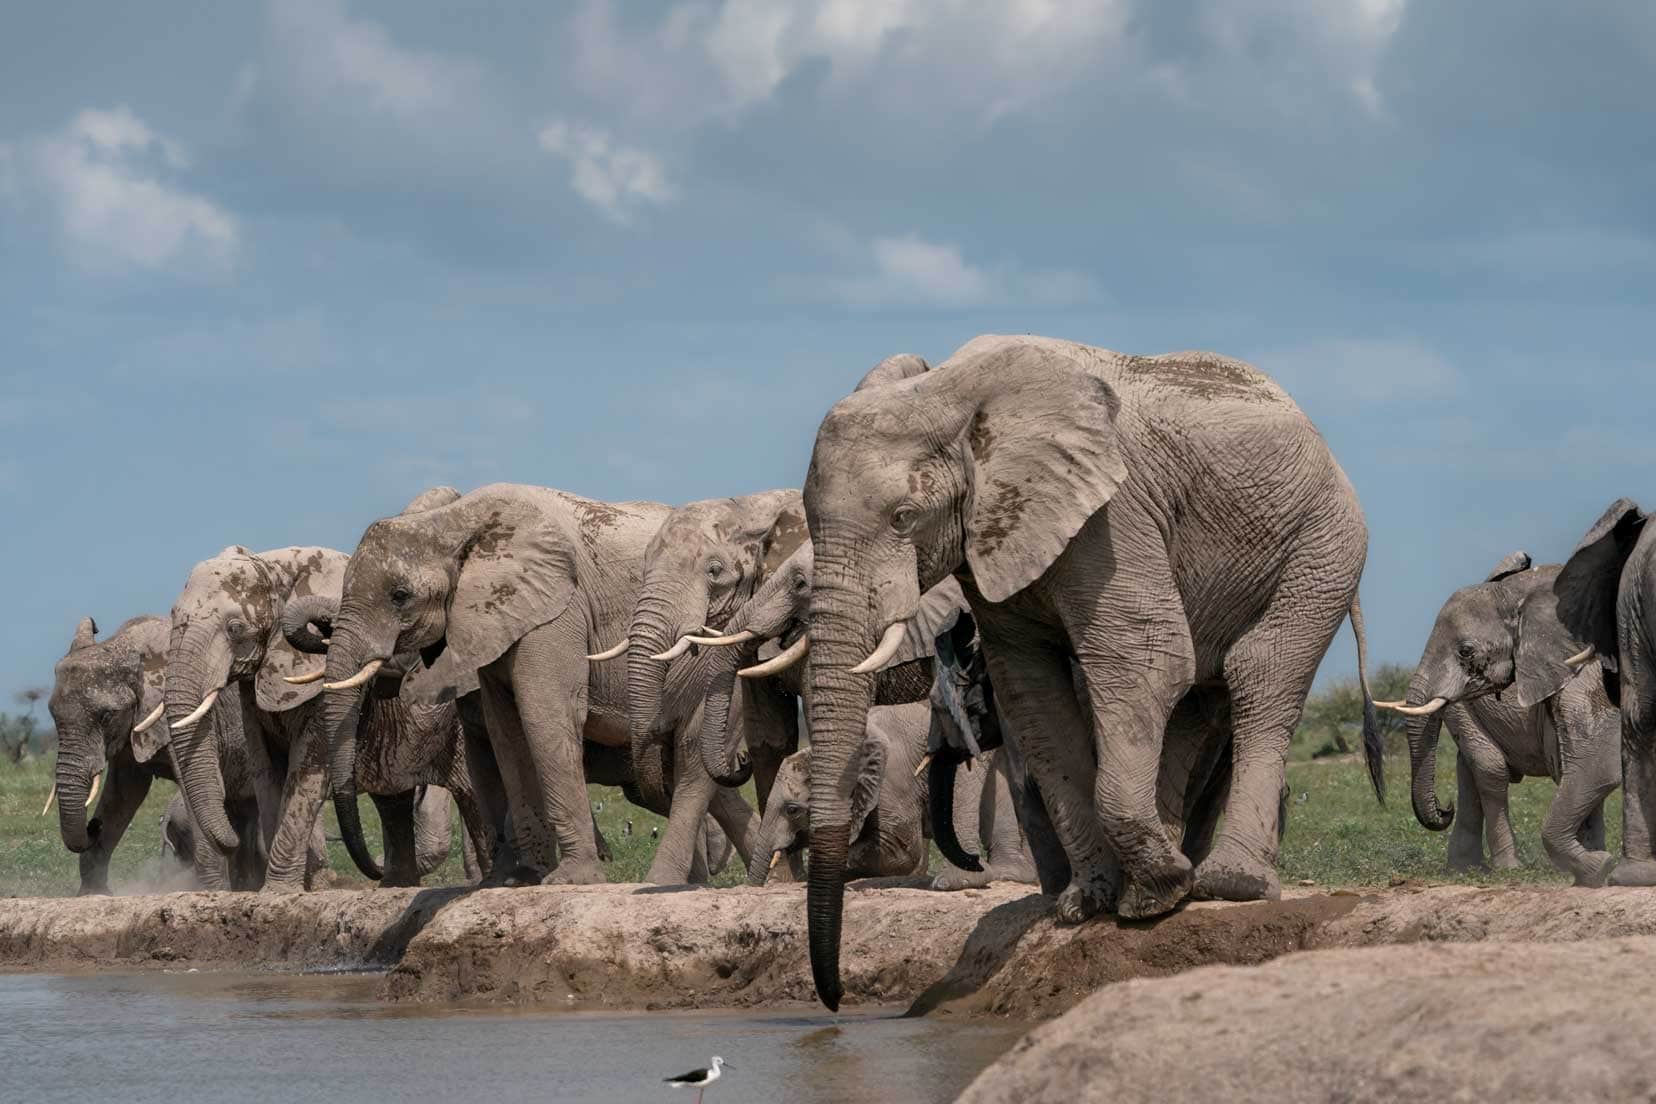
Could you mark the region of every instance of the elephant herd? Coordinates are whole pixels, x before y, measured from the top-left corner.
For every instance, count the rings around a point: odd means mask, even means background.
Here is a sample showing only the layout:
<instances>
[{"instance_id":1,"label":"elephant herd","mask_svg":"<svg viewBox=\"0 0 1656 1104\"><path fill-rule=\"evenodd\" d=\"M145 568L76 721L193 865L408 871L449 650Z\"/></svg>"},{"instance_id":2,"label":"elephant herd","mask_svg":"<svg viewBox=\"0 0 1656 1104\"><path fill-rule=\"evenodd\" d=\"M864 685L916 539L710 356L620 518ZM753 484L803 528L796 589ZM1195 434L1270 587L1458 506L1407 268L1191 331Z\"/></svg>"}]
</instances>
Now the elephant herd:
<instances>
[{"instance_id":1,"label":"elephant herd","mask_svg":"<svg viewBox=\"0 0 1656 1104\"><path fill-rule=\"evenodd\" d=\"M320 874L320 810L330 798L352 860L383 884L415 884L429 866L453 796L476 875L486 884L602 882L604 849L585 786L604 782L668 819L647 877L658 884L705 880L736 850L753 882L804 877L816 992L837 1008L843 891L848 878L925 872L931 837L951 865L936 887L1037 879L1063 921L1161 916L1187 899L1277 898L1285 754L1320 662L1343 621L1352 621L1362 681L1366 647L1357 593L1369 542L1357 495L1318 431L1281 388L1249 364L1201 352L1141 357L1035 336L982 336L935 367L909 354L883 360L823 417L802 487L692 503L604 502L536 485L436 488L367 528L354 550L229 548L193 568L169 618L136 618L101 642L87 620L59 665L51 706L61 739L56 779L63 842L81 855L82 891L104 889L109 855L156 775L177 780L188 812L176 833L203 885L298 891ZM1449 826L1431 775L1439 723L1447 720L1460 748L1457 862L1513 859L1506 782L1545 773L1561 782L1545 836L1548 854L1584 881L1656 880L1646 809L1656 810L1656 553L1636 506L1614 506L1564 568L1535 568L1516 555L1443 610L1401 711L1408 714L1415 812L1429 828ZM1602 797L1626 774L1625 857L1613 864L1603 848ZM383 858L371 854L357 808L365 790L381 813ZM1379 790L1381 738L1365 682L1364 746ZM90 821L87 795L101 774L104 790Z\"/></svg>"}]
</instances>

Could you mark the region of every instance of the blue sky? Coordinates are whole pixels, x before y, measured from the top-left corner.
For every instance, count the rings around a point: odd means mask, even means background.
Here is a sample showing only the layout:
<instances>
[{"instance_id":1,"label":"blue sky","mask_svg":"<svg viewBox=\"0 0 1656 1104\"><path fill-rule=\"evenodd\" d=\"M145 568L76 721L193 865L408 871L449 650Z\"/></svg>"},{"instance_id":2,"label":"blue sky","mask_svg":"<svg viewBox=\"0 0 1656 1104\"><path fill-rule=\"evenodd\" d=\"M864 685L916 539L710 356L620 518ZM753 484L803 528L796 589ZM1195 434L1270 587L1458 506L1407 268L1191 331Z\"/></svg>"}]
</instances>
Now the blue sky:
<instances>
[{"instance_id":1,"label":"blue sky","mask_svg":"<svg viewBox=\"0 0 1656 1104\"><path fill-rule=\"evenodd\" d=\"M323 0L145 6L61 2L10 9L0 55L0 490L13 601L0 648L0 692L46 682L82 614L111 629L128 615L166 611L193 563L228 544L353 546L363 528L432 483L539 482L602 498L677 501L799 484L819 417L873 362L904 350L937 360L980 331L1034 331L1140 353L1202 347L1253 360L1283 382L1317 422L1361 494L1372 532L1363 592L1376 657L1412 661L1443 598L1517 547L1557 560L1613 497L1651 495L1656 184L1656 9L1644 2L1567 5L1516 0L887 0L449 5ZM1323 676L1353 668L1344 632Z\"/></svg>"}]
</instances>

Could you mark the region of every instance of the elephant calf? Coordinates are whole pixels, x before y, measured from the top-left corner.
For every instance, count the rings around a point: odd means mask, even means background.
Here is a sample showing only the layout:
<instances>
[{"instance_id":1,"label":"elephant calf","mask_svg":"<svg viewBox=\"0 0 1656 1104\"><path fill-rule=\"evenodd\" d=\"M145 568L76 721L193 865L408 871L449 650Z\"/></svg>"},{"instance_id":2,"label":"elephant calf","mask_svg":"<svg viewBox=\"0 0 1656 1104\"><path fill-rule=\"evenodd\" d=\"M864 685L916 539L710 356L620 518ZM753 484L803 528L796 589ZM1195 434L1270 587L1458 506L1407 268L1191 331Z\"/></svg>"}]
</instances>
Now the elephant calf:
<instances>
[{"instance_id":1,"label":"elephant calf","mask_svg":"<svg viewBox=\"0 0 1656 1104\"><path fill-rule=\"evenodd\" d=\"M1561 569L1558 565L1532 567L1527 553L1508 555L1482 583L1458 589L1442 607L1409 687L1407 703L1376 703L1407 715L1414 811L1421 825L1438 832L1455 825L1449 848L1449 867L1463 869L1484 864L1483 837L1487 835L1491 862L1499 869L1519 866L1507 805L1508 784L1526 777L1551 777L1560 785L1543 825L1542 841L1550 860L1582 885L1603 885L1614 863L1604 844L1603 803L1621 780L1621 720L1605 690L1598 662L1590 660L1578 666L1584 650L1559 621L1555 585ZM1446 722L1457 744L1457 804L1440 808L1435 789L1436 747L1442 724Z\"/></svg>"}]
</instances>

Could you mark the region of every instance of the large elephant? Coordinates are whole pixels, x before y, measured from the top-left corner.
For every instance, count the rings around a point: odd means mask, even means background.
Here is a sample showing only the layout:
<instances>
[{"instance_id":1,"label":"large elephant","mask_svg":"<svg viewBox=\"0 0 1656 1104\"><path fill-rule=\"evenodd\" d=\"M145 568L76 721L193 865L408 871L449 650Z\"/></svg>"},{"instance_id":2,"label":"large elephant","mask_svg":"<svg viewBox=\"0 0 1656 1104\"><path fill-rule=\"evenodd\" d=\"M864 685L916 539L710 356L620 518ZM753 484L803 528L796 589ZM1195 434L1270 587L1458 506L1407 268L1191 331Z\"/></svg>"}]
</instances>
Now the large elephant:
<instances>
[{"instance_id":1,"label":"large elephant","mask_svg":"<svg viewBox=\"0 0 1656 1104\"><path fill-rule=\"evenodd\" d=\"M1656 885L1656 716L1656 528L1633 500L1622 498L1611 505L1584 536L1554 584L1559 617L1573 636L1589 645L1569 661L1588 667L1597 658L1607 695L1620 709L1623 798L1623 852L1608 879L1614 885Z\"/></svg>"},{"instance_id":2,"label":"large elephant","mask_svg":"<svg viewBox=\"0 0 1656 1104\"><path fill-rule=\"evenodd\" d=\"M1532 567L1529 555L1519 551L1505 558L1482 583L1458 589L1440 609L1403 703L1379 703L1407 714L1413 811L1421 824L1436 832L1455 825L1448 850L1451 868L1482 866L1484 833L1495 867L1516 867L1518 860L1507 804L1507 785L1524 777L1550 777L1560 785L1542 828L1542 844L1553 863L1584 885L1602 885L1614 861L1604 849L1603 802L1621 780L1620 717L1607 696L1596 661L1573 668L1569 662L1583 647L1560 622L1554 590L1561 568L1557 565ZM1457 804L1441 808L1435 788L1436 749L1441 726L1446 722L1457 744ZM1374 755L1371 769L1380 770L1380 756Z\"/></svg>"},{"instance_id":3,"label":"large elephant","mask_svg":"<svg viewBox=\"0 0 1656 1104\"><path fill-rule=\"evenodd\" d=\"M655 853L646 881L657 883L685 882L692 860L695 831L718 793L695 746L701 718L693 716L707 677L682 670L681 677L693 678L689 693L679 695L680 709L664 708L663 692L670 665L706 671L685 637L719 631L752 595L755 589L806 537L798 490L776 490L738 497L699 501L674 509L663 521L646 548L626 642L627 711L632 757L638 786L646 801L660 801L666 793L664 740L674 737L671 811L667 835ZM797 744L797 708L764 686L740 698L736 711L753 747L793 749ZM767 793L779 756L761 761L758 770L760 790ZM744 834L757 827L756 816L744 828Z\"/></svg>"},{"instance_id":4,"label":"large elephant","mask_svg":"<svg viewBox=\"0 0 1656 1104\"><path fill-rule=\"evenodd\" d=\"M177 781L166 725L160 718L169 631L167 620L145 615L127 621L103 641L96 640L97 628L91 617L81 620L67 653L57 664L49 707L58 737L55 779L60 834L66 847L79 855L80 894L109 893L108 870L111 855L145 799L154 779ZM240 712L235 699L228 699L201 721L204 727L228 734L215 742L222 755L216 767L226 782L221 815L238 825L241 843L232 855L205 848L192 862L197 882L204 888L257 889L264 878L264 850L256 831L258 811L242 745ZM102 775L93 819L87 820L88 790Z\"/></svg>"},{"instance_id":5,"label":"large elephant","mask_svg":"<svg viewBox=\"0 0 1656 1104\"><path fill-rule=\"evenodd\" d=\"M847 879L924 874L930 859L925 821L926 800L921 769L931 710L922 704L874 708L870 711L866 738L855 756L856 778L850 810ZM795 878L799 853L809 845L813 826L822 822L812 814L809 781L811 750L809 746L784 759L770 793L757 846L749 862L748 885L765 885L774 866L785 857Z\"/></svg>"},{"instance_id":6,"label":"large elephant","mask_svg":"<svg viewBox=\"0 0 1656 1104\"><path fill-rule=\"evenodd\" d=\"M424 663L401 677L401 698L410 703L448 703L480 689L488 741L505 786L521 853L553 883L603 882L583 770L583 741L623 748L629 743L625 672L615 665L590 662L586 655L623 636L635 605L646 547L670 510L656 503L609 504L542 487L497 483L471 492L443 506L381 519L368 527L350 560L327 656L320 733L332 748L330 785L343 822L354 802L355 732L364 689L395 656L418 652ZM740 836L753 813L736 794L713 802L713 812L728 835ZM523 838L537 824L552 838L538 841Z\"/></svg>"},{"instance_id":7,"label":"large elephant","mask_svg":"<svg viewBox=\"0 0 1656 1104\"><path fill-rule=\"evenodd\" d=\"M839 1002L838 951L853 763L875 687L869 673L899 646L922 593L952 572L976 617L1003 716L1043 797L1071 871L1057 914L1072 923L1111 906L1123 917L1160 916L1191 894L1232 900L1279 895L1276 865L1286 749L1318 666L1342 620L1350 614L1363 649L1356 595L1367 547L1366 527L1353 489L1311 422L1269 378L1245 363L1200 352L1138 358L1042 337L975 338L937 369L841 399L820 426L803 492L814 552L809 695L813 811L827 815L825 830L813 832L807 915L817 993L831 1009ZM1196 869L1159 818L1157 782L1168 723L1194 689L1231 728L1230 785L1216 842ZM1364 739L1379 738L1368 707Z\"/></svg>"}]
</instances>

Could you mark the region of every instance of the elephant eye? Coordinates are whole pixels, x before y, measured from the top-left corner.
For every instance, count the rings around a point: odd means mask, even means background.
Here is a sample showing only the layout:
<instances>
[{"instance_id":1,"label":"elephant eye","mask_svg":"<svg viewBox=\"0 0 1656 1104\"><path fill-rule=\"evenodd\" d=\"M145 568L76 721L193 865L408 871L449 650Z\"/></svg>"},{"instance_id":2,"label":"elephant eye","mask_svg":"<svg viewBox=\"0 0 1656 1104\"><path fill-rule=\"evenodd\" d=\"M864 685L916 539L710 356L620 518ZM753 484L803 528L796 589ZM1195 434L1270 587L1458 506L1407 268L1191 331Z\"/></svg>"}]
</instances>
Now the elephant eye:
<instances>
[{"instance_id":1,"label":"elephant eye","mask_svg":"<svg viewBox=\"0 0 1656 1104\"><path fill-rule=\"evenodd\" d=\"M919 515L918 509L911 505L903 505L894 510L891 519L891 528L900 535L907 535L914 527Z\"/></svg>"},{"instance_id":2,"label":"elephant eye","mask_svg":"<svg viewBox=\"0 0 1656 1104\"><path fill-rule=\"evenodd\" d=\"M804 808L799 802L789 801L784 803L784 813L790 817L797 817L803 814Z\"/></svg>"},{"instance_id":3,"label":"elephant eye","mask_svg":"<svg viewBox=\"0 0 1656 1104\"><path fill-rule=\"evenodd\" d=\"M231 618L226 623L226 630L229 635L233 637L239 638L243 636L247 633L247 624L242 620L238 618Z\"/></svg>"},{"instance_id":4,"label":"elephant eye","mask_svg":"<svg viewBox=\"0 0 1656 1104\"><path fill-rule=\"evenodd\" d=\"M391 601L398 606L403 605L410 601L413 595L411 589L407 586L403 584L398 584L391 589L389 596Z\"/></svg>"},{"instance_id":5,"label":"elephant eye","mask_svg":"<svg viewBox=\"0 0 1656 1104\"><path fill-rule=\"evenodd\" d=\"M720 561L716 560L709 561L706 571L710 579L716 580L721 577L724 572L725 568L724 564Z\"/></svg>"},{"instance_id":6,"label":"elephant eye","mask_svg":"<svg viewBox=\"0 0 1656 1104\"><path fill-rule=\"evenodd\" d=\"M802 592L806 590L809 584L803 573L799 573L794 576L793 585L794 591Z\"/></svg>"},{"instance_id":7,"label":"elephant eye","mask_svg":"<svg viewBox=\"0 0 1656 1104\"><path fill-rule=\"evenodd\" d=\"M1457 647L1457 654L1461 659L1465 660L1473 658L1476 653L1476 648L1472 643L1463 641Z\"/></svg>"}]
</instances>

